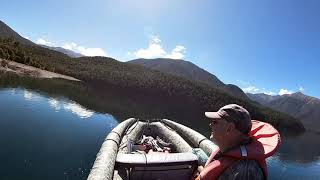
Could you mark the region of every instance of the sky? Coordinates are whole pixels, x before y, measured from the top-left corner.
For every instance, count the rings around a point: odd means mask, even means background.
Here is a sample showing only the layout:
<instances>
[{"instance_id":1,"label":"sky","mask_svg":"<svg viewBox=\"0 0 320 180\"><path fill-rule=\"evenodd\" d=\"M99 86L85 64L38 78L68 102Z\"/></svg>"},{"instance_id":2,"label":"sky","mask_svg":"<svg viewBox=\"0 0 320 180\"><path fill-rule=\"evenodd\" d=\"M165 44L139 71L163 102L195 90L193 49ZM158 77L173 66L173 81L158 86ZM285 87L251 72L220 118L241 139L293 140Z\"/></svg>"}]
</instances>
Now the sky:
<instances>
[{"instance_id":1,"label":"sky","mask_svg":"<svg viewBox=\"0 0 320 180\"><path fill-rule=\"evenodd\" d=\"M215 75L226 84L235 84L246 92L257 93L265 93L273 95L291 93L300 91L314 97L320 98L320 63L319 59L320 51L320 1L316 0L261 0L223 0L219 1L211 0L89 0L60 0L50 1L30 0L26 1L10 0L0 0L0 19L21 35L37 43L52 46L59 46L90 56L98 55L112 57L120 61L126 61L138 58L153 58L162 57L187 60Z\"/></svg>"}]
</instances>

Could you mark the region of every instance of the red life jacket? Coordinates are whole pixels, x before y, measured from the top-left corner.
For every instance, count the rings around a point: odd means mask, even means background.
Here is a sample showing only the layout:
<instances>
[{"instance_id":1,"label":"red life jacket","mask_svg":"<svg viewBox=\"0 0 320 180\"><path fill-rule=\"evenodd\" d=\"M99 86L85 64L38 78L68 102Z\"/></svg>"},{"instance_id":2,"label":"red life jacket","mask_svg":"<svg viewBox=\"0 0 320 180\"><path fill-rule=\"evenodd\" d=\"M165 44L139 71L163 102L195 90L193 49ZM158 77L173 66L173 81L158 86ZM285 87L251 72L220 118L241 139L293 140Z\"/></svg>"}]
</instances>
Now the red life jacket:
<instances>
[{"instance_id":1,"label":"red life jacket","mask_svg":"<svg viewBox=\"0 0 320 180\"><path fill-rule=\"evenodd\" d=\"M242 145L238 148L236 148L222 154L219 158L215 159L214 158L220 150L219 149L213 152L209 158L204 168L201 172L197 179L205 180L209 180L217 179L226 169L242 159L256 160L259 164L263 171L266 179L268 175L266 162L265 159L271 156L275 153L278 148L280 144L280 135L278 131L268 123L252 120L252 126L251 130L249 134L252 138L252 142L246 145Z\"/></svg>"}]
</instances>

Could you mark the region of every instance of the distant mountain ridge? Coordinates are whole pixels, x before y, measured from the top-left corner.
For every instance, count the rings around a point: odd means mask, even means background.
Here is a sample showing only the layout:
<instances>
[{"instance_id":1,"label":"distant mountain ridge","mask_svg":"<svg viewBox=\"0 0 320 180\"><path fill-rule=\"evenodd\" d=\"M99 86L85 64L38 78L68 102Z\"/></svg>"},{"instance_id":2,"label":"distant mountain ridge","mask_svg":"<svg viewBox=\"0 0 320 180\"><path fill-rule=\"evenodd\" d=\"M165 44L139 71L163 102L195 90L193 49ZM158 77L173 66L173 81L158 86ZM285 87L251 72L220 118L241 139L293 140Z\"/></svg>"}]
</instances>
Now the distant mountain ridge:
<instances>
[{"instance_id":1,"label":"distant mountain ridge","mask_svg":"<svg viewBox=\"0 0 320 180\"><path fill-rule=\"evenodd\" d=\"M16 40L14 41L17 41L22 44L27 45L38 45L31 41L21 36L12 29L10 27L0 20L0 37L3 38L12 38ZM71 57L76 58L84 56L84 55L59 47L54 47L43 45L39 45L46 48L49 49L63 53Z\"/></svg>"},{"instance_id":2,"label":"distant mountain ridge","mask_svg":"<svg viewBox=\"0 0 320 180\"><path fill-rule=\"evenodd\" d=\"M124 63L108 57L88 57L72 58L67 55L60 52L48 49L33 43L32 44L17 43L22 39L7 39L6 33L0 34L0 58L15 61L53 72L74 77L83 81L86 86L98 90L105 91L109 88L113 88L130 94L134 98L138 97L138 99L131 99L131 101L144 101L149 99L155 108L151 108L158 112L159 117L178 117L200 122L204 111L215 111L225 104L236 103L247 108L253 118L268 122L284 132L293 133L300 133L305 131L305 129L300 121L286 114L272 110L250 100L241 98L231 95L220 89L198 81L189 80L186 78L162 72L131 63ZM164 108L156 109L157 101L165 104ZM2 25L0 23L0 29L3 29Z\"/></svg>"},{"instance_id":3,"label":"distant mountain ridge","mask_svg":"<svg viewBox=\"0 0 320 180\"><path fill-rule=\"evenodd\" d=\"M305 95L301 92L297 92L297 93L273 96L261 93L262 94L253 94L247 93L248 97L257 102L261 104L271 108L275 110L283 112L293 116L294 117L301 120L304 125L307 129L315 130L320 132L320 99L313 97Z\"/></svg>"},{"instance_id":4,"label":"distant mountain ridge","mask_svg":"<svg viewBox=\"0 0 320 180\"><path fill-rule=\"evenodd\" d=\"M85 55L83 55L79 53L77 53L71 50L65 49L61 47L55 47L43 45L39 45L45 48L60 52L65 54L71 57L76 58L84 56Z\"/></svg>"},{"instance_id":5,"label":"distant mountain ridge","mask_svg":"<svg viewBox=\"0 0 320 180\"><path fill-rule=\"evenodd\" d=\"M238 87L232 84L225 84L221 81L214 75L192 63L188 61L165 58L158 58L154 59L137 59L129 61L127 62L129 63L141 65L145 67L149 68L174 75L186 78L190 80L203 82L214 87L222 90L236 97L239 97L244 99L248 99L248 98L244 92Z\"/></svg>"},{"instance_id":6,"label":"distant mountain ridge","mask_svg":"<svg viewBox=\"0 0 320 180\"><path fill-rule=\"evenodd\" d=\"M17 33L7 25L3 22L0 19L0 37L3 38L12 38L19 42L23 44L30 45L34 45L36 44L31 41L25 38L24 38Z\"/></svg>"},{"instance_id":7,"label":"distant mountain ridge","mask_svg":"<svg viewBox=\"0 0 320 180\"><path fill-rule=\"evenodd\" d=\"M246 93L249 98L255 101L260 103L261 104L267 104L274 100L279 99L277 98L281 98L281 96L279 95L272 96L267 94L261 93L254 94L250 93Z\"/></svg>"}]
</instances>

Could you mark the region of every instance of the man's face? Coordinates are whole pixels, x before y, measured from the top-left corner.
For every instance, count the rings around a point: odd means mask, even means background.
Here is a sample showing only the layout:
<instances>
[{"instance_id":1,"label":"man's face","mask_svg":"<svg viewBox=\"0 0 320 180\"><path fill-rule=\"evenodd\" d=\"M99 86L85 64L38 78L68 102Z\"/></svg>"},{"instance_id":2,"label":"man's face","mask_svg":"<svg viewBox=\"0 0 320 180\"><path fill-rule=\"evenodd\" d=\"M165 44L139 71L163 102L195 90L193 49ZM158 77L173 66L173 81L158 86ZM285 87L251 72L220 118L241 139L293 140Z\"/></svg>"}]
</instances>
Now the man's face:
<instances>
[{"instance_id":1,"label":"man's face","mask_svg":"<svg viewBox=\"0 0 320 180\"><path fill-rule=\"evenodd\" d=\"M228 124L230 122L228 122L224 119L223 118L217 119L210 118L211 122L210 120L209 128L210 126L211 132L210 139L216 143L219 147L219 144L224 141L226 136Z\"/></svg>"}]
</instances>

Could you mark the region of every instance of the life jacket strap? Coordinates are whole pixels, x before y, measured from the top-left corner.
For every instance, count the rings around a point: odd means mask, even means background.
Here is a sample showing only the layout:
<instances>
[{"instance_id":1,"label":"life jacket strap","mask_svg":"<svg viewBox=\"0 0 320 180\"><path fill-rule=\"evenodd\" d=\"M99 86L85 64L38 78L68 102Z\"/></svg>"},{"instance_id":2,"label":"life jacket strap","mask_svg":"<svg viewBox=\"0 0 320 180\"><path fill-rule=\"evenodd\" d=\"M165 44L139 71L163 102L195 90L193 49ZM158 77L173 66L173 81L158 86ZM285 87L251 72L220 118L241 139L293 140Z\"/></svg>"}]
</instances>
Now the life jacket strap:
<instances>
[{"instance_id":1,"label":"life jacket strap","mask_svg":"<svg viewBox=\"0 0 320 180\"><path fill-rule=\"evenodd\" d=\"M246 149L245 145L241 145L240 147L241 153L242 158L243 157L247 157L248 155L247 149Z\"/></svg>"}]
</instances>

